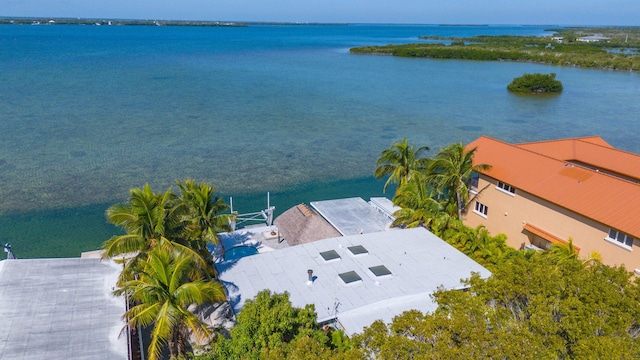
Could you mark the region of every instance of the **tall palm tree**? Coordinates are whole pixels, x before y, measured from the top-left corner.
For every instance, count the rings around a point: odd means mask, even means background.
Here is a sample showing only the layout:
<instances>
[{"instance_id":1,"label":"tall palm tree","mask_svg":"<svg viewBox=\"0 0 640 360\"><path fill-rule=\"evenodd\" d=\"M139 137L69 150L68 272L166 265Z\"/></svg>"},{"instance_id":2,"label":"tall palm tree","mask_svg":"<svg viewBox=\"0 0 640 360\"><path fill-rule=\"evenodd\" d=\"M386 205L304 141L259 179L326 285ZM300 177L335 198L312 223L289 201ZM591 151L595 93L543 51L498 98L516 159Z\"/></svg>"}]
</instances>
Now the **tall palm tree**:
<instances>
[{"instance_id":1,"label":"tall palm tree","mask_svg":"<svg viewBox=\"0 0 640 360\"><path fill-rule=\"evenodd\" d=\"M149 360L160 359L163 348L168 347L172 359L186 355L189 333L191 332L199 339L203 339L211 335L211 331L205 323L187 309L192 304L198 305L223 301L226 299L223 286L218 281L209 281L201 279L191 281L189 277L194 265L193 255L175 247L158 246L148 253L148 257L140 266L136 278L124 282L120 288L113 292L117 295L125 295L130 302L135 305L125 312L124 317L130 326L136 327L140 326L145 327L153 325L148 352Z\"/></svg>"},{"instance_id":2,"label":"tall palm tree","mask_svg":"<svg viewBox=\"0 0 640 360\"><path fill-rule=\"evenodd\" d=\"M469 195L469 186L472 173L490 169L492 167L487 164L473 164L473 157L477 148L466 150L464 146L460 143L453 143L442 149L433 159L430 164L428 171L430 181L440 194L456 205L459 220L470 202Z\"/></svg>"},{"instance_id":3,"label":"tall palm tree","mask_svg":"<svg viewBox=\"0 0 640 360\"><path fill-rule=\"evenodd\" d=\"M430 227L431 222L435 219L442 210L442 205L436 200L432 198L429 186L421 175L418 173L407 182L398 187L396 194L393 199L394 204L402 208L393 214L396 219L393 221L392 226L403 226L409 228L421 226Z\"/></svg>"},{"instance_id":4,"label":"tall palm tree","mask_svg":"<svg viewBox=\"0 0 640 360\"><path fill-rule=\"evenodd\" d=\"M410 180L414 172L419 172L427 167L429 159L424 157L424 153L430 149L426 146L421 146L416 149L415 145L409 145L406 137L399 142L393 143L389 149L383 150L376 163L377 167L374 172L374 176L377 178L389 177L385 183L383 191L392 183L397 183L401 186Z\"/></svg>"},{"instance_id":5,"label":"tall palm tree","mask_svg":"<svg viewBox=\"0 0 640 360\"><path fill-rule=\"evenodd\" d=\"M177 182L180 192L180 197L181 203L184 207L183 211L186 213L188 237L190 241L190 247L200 254L206 259L210 260L211 255L206 246L208 242L222 247L224 253L224 247L217 234L224 231L231 231L230 223L233 215L229 214L223 214L221 213L229 208L222 198L214 195L216 190L215 186L202 182L198 183L191 179L181 182Z\"/></svg>"},{"instance_id":6,"label":"tall palm tree","mask_svg":"<svg viewBox=\"0 0 640 360\"><path fill-rule=\"evenodd\" d=\"M171 242L173 246L182 247L186 251L191 251L184 243L183 239L184 229L184 217L180 214L176 196L169 189L163 193L155 194L147 183L142 189L136 188L130 190L130 198L128 203L116 204L107 209L106 214L108 221L123 228L126 234L114 236L103 243L102 247L104 251L103 258L114 258L118 257L129 258L125 260L125 267L121 274L120 281L124 281L134 275L138 262L146 259L148 253L162 242ZM195 258L201 269L205 269L209 266L203 258Z\"/></svg>"}]
</instances>

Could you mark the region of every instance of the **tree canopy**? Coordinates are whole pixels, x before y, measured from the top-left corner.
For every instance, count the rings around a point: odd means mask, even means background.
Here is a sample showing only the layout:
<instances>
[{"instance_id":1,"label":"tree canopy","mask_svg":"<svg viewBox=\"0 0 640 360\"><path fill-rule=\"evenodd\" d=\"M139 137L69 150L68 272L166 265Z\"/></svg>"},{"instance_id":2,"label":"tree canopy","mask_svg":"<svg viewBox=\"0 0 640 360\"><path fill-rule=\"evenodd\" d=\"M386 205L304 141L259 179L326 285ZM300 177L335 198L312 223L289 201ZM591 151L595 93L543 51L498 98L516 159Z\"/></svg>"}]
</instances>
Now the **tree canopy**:
<instances>
[{"instance_id":1,"label":"tree canopy","mask_svg":"<svg viewBox=\"0 0 640 360\"><path fill-rule=\"evenodd\" d=\"M470 291L445 291L434 294L439 307L432 315L409 311L394 319L391 324L375 323L353 339L356 346L367 354L367 358L386 359L474 359L487 358L562 359L609 358L626 359L640 357L640 294L638 280L632 281L631 276L623 267L614 268L599 264L587 267L577 260L557 262L541 253L529 257L515 257L497 267L490 278L482 279L476 276L469 279Z\"/></svg>"},{"instance_id":2,"label":"tree canopy","mask_svg":"<svg viewBox=\"0 0 640 360\"><path fill-rule=\"evenodd\" d=\"M423 154L430 149L426 146L421 146L417 148L413 145L409 144L406 137L400 141L394 143L387 149L383 150L376 163L377 167L374 172L374 177L379 178L389 176L384 186L383 191L392 183L397 183L401 186L411 180L414 173L423 171L428 166L428 159Z\"/></svg>"},{"instance_id":3,"label":"tree canopy","mask_svg":"<svg viewBox=\"0 0 640 360\"><path fill-rule=\"evenodd\" d=\"M534 74L524 74L523 76L515 78L506 88L512 92L538 94L541 93L558 93L562 91L563 87L560 81L555 79L556 75L555 73L545 74L536 73Z\"/></svg>"},{"instance_id":4,"label":"tree canopy","mask_svg":"<svg viewBox=\"0 0 640 360\"><path fill-rule=\"evenodd\" d=\"M114 294L124 295L131 307L123 316L133 328L139 326L151 329L151 338L148 350L150 360L160 358L165 348L169 349L171 358L184 357L189 346L188 341L190 334L194 334L197 340L207 339L214 331L187 309L191 306L226 301L225 289L215 278L216 274L212 256L206 245L220 243L216 233L227 229L231 214L221 214L227 207L223 201L214 195L215 187L204 182L198 183L192 179L177 183L181 193L177 194L170 189L156 194L148 184L140 188L131 189L129 202L111 206L106 212L107 219L124 230L125 234L112 237L103 244L103 258L116 258L124 263Z\"/></svg>"},{"instance_id":5,"label":"tree canopy","mask_svg":"<svg viewBox=\"0 0 640 360\"><path fill-rule=\"evenodd\" d=\"M194 266L193 255L175 247L166 247L158 246L148 253L146 261L140 263L136 273L136 278L124 282L113 294L120 295L125 295L133 306L123 314L131 326L152 327L150 343L148 349L149 360L160 359L164 346L168 347L172 358L187 354L189 330L200 340L210 336L212 332L205 323L187 309L189 305L218 302L226 300L224 288L219 282L200 279L193 281L189 278L189 274Z\"/></svg>"},{"instance_id":6,"label":"tree canopy","mask_svg":"<svg viewBox=\"0 0 640 360\"><path fill-rule=\"evenodd\" d=\"M254 299L247 300L237 318L237 324L231 329L229 338L219 338L217 342L212 344L212 350L198 357L199 360L220 359L330 359L335 356L347 354L350 347L348 340L341 331L321 329L313 305L307 305L303 308L296 308L291 305L288 293L271 293L268 289L258 293Z\"/></svg>"}]
</instances>

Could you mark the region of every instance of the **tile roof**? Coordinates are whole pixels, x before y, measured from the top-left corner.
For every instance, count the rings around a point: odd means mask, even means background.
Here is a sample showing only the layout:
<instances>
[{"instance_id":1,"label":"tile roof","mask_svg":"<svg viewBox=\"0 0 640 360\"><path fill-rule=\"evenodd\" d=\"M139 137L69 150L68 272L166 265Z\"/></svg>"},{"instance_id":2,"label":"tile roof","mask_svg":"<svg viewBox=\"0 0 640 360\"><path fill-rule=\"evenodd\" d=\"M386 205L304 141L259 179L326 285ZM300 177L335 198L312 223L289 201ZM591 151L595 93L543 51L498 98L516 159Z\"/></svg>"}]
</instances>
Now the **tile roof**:
<instances>
[{"instance_id":1,"label":"tile roof","mask_svg":"<svg viewBox=\"0 0 640 360\"><path fill-rule=\"evenodd\" d=\"M628 178L640 178L640 156L613 148L601 139L596 137L572 139L514 145L484 136L469 144L467 148L477 147L473 163L484 163L492 165L492 169L482 172L488 176L499 180L526 192L631 235L636 238L640 238L640 217L636 214L640 203L640 183L622 179L597 170L600 169L624 175ZM589 164L590 168L578 164Z\"/></svg>"},{"instance_id":2,"label":"tile roof","mask_svg":"<svg viewBox=\"0 0 640 360\"><path fill-rule=\"evenodd\" d=\"M591 167L617 174L640 181L640 156L614 148L599 137L587 137L581 138L565 139L519 144L515 146L525 149L557 159L565 161L574 162L587 165Z\"/></svg>"}]
</instances>

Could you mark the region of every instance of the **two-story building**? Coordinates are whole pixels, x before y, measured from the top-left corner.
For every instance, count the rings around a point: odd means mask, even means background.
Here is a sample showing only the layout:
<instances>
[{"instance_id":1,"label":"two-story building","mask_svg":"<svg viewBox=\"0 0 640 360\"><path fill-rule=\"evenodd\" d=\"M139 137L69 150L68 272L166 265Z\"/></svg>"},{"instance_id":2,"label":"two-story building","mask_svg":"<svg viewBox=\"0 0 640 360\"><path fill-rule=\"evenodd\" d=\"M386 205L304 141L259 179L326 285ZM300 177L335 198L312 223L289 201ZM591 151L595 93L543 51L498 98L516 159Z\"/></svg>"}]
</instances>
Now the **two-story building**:
<instances>
[{"instance_id":1,"label":"two-story building","mask_svg":"<svg viewBox=\"0 0 640 360\"><path fill-rule=\"evenodd\" d=\"M464 219L466 225L473 227L483 224L492 234L505 233L508 238L507 243L515 248L528 247L547 248L554 243L566 243L571 238L581 257L587 257L594 251L600 254L604 263L610 265L625 265L627 269L640 274L640 182L640 155L616 149L599 137L588 137L517 144L511 144L483 136L468 145L467 149L476 148L474 164L491 164L490 169L480 173L473 186L477 195Z\"/></svg>"}]
</instances>

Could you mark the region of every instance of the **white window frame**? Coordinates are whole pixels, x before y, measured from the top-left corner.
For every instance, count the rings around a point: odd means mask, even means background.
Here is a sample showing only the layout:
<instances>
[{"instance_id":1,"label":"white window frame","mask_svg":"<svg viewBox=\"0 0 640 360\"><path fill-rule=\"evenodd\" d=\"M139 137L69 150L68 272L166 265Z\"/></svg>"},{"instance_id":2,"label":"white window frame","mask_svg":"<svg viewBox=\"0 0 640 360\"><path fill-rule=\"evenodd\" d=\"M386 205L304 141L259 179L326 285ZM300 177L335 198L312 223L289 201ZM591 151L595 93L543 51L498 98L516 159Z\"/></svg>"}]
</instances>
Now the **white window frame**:
<instances>
[{"instance_id":1,"label":"white window frame","mask_svg":"<svg viewBox=\"0 0 640 360\"><path fill-rule=\"evenodd\" d=\"M482 217L487 218L488 216L488 206L485 205L476 200L475 203L473 212Z\"/></svg>"},{"instance_id":2,"label":"white window frame","mask_svg":"<svg viewBox=\"0 0 640 360\"><path fill-rule=\"evenodd\" d=\"M623 232L617 230L613 228L610 228L608 234L604 240L622 248L629 251L632 251L633 243L635 239L631 236Z\"/></svg>"},{"instance_id":3,"label":"white window frame","mask_svg":"<svg viewBox=\"0 0 640 360\"><path fill-rule=\"evenodd\" d=\"M498 190L511 196L515 196L516 188L510 185L500 181L498 181L496 188Z\"/></svg>"}]
</instances>

